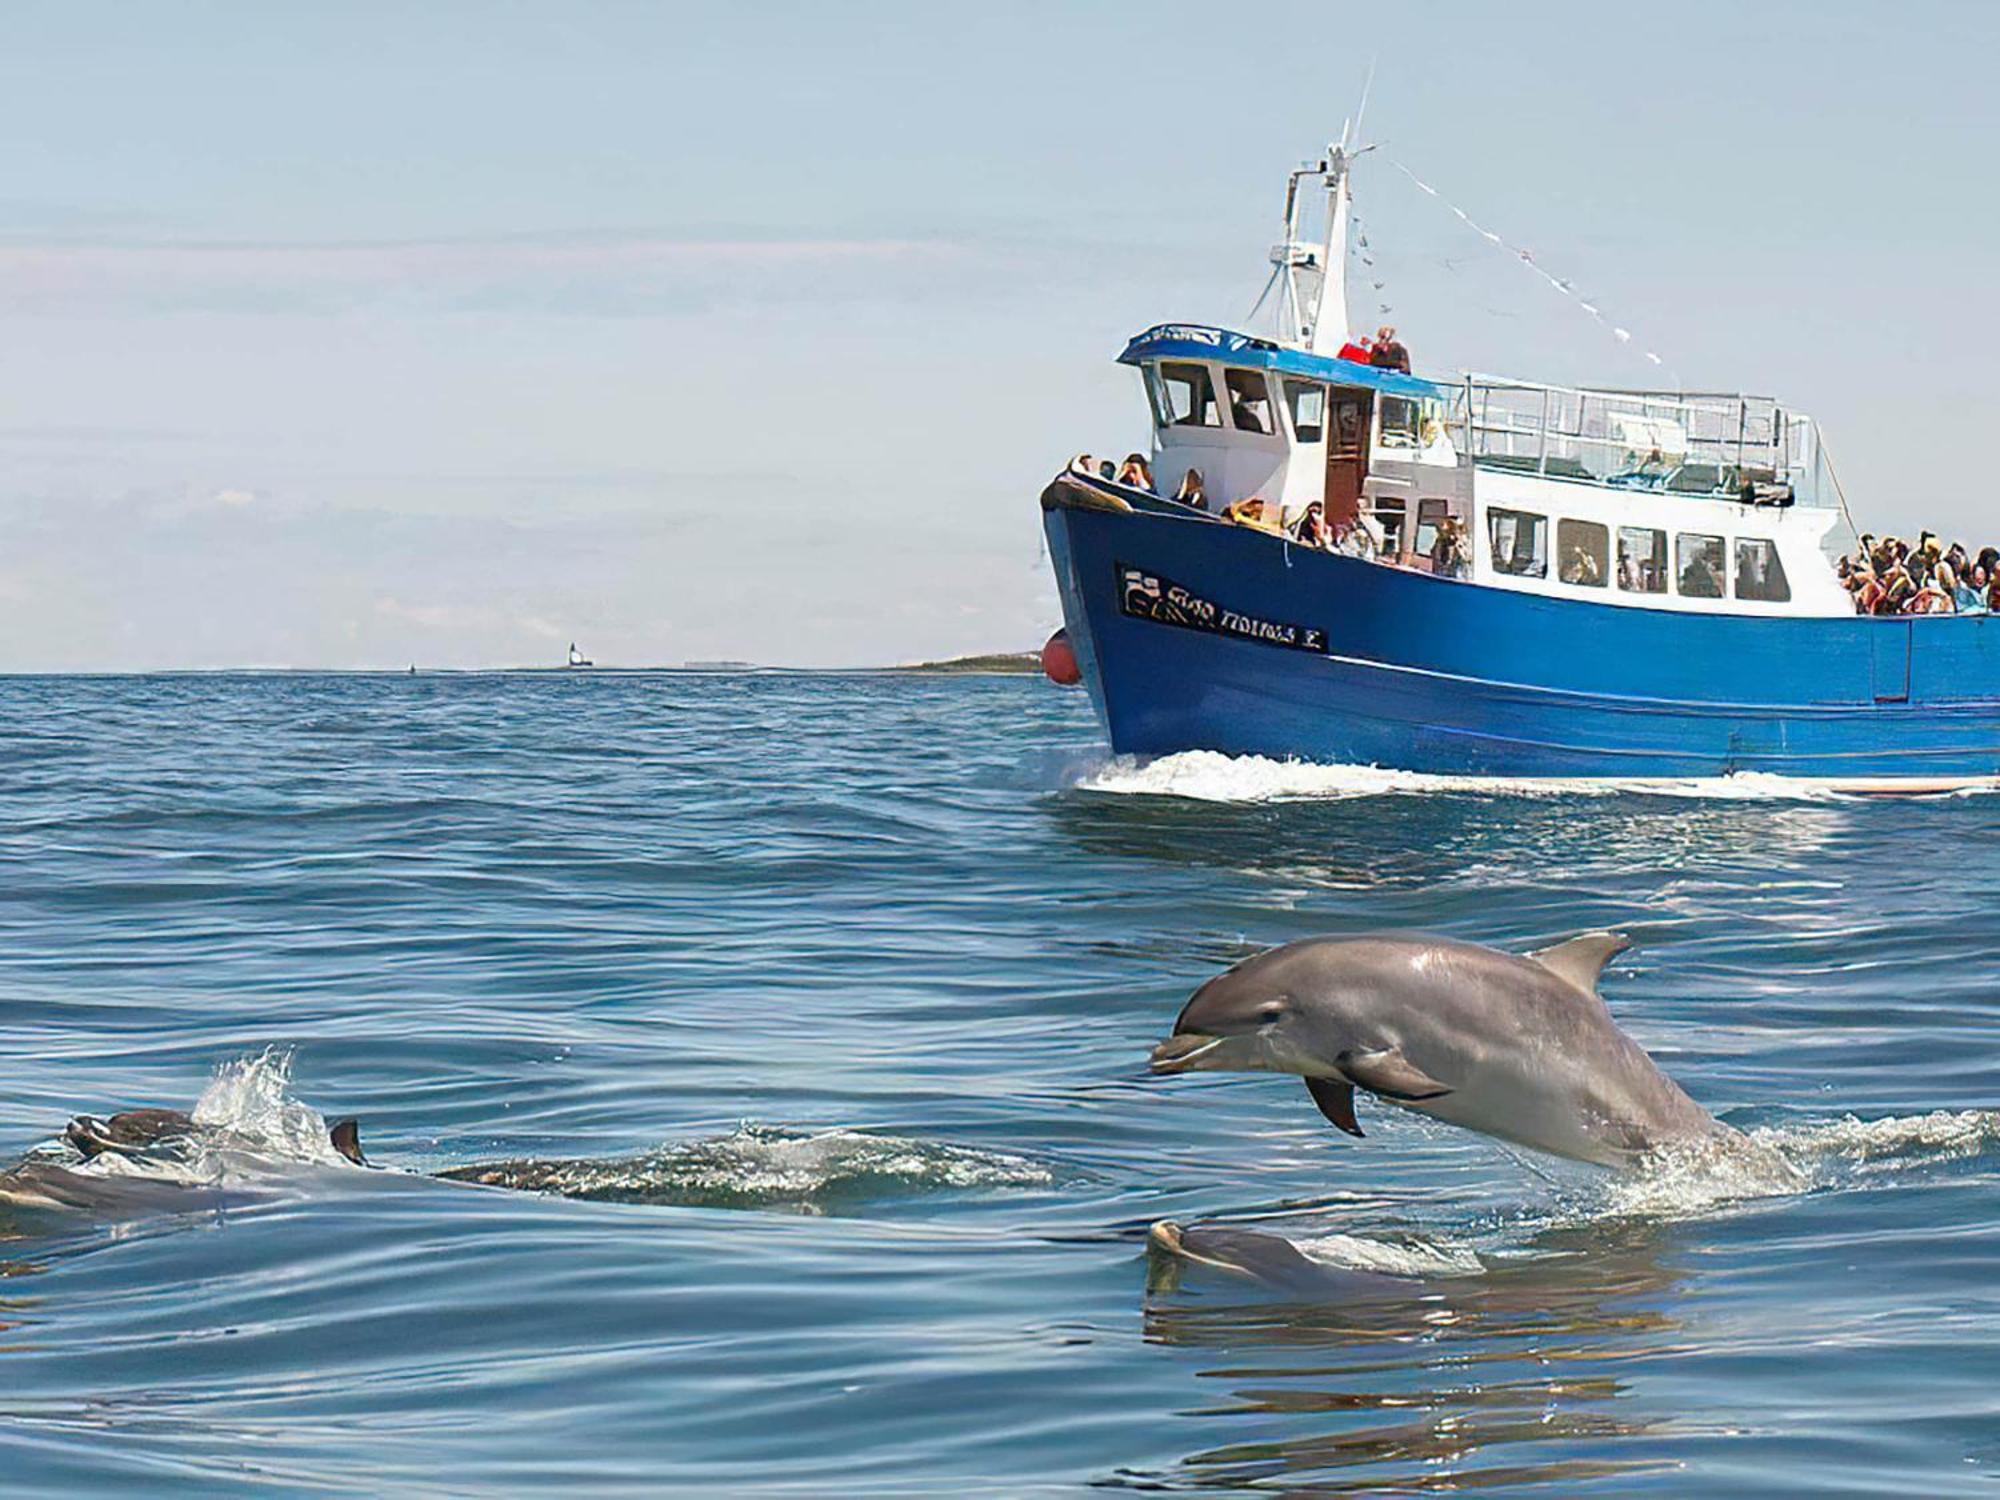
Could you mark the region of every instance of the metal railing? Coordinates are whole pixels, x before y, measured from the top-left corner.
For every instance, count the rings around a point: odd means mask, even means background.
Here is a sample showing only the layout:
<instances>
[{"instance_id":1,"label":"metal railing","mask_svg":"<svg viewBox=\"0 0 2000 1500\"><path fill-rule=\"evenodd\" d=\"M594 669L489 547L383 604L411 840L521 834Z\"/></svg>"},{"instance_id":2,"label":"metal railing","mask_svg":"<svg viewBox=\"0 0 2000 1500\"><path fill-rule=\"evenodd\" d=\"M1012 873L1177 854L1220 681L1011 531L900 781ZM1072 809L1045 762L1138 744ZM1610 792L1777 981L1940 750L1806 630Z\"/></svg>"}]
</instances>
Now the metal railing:
<instances>
[{"instance_id":1,"label":"metal railing","mask_svg":"<svg viewBox=\"0 0 2000 1500\"><path fill-rule=\"evenodd\" d=\"M1469 374L1458 402L1463 451L1479 465L1607 486L1707 497L1735 496L1748 484L1787 487L1797 504L1834 505L1812 420L1769 398L1730 393L1585 390Z\"/></svg>"}]
</instances>

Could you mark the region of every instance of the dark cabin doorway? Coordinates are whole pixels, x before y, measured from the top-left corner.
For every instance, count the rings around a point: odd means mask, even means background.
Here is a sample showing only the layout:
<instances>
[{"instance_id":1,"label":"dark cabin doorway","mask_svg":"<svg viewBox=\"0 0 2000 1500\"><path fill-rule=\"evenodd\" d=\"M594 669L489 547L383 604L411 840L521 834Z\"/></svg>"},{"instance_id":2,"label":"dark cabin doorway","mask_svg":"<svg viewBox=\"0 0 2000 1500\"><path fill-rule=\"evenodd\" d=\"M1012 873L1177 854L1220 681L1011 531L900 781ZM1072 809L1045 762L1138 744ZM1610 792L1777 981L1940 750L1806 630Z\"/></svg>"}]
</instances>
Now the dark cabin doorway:
<instances>
[{"instance_id":1,"label":"dark cabin doorway","mask_svg":"<svg viewBox=\"0 0 2000 1500\"><path fill-rule=\"evenodd\" d=\"M1372 391L1335 387L1328 392L1326 470L1323 497L1325 518L1337 535L1357 520L1367 469L1370 430Z\"/></svg>"}]
</instances>

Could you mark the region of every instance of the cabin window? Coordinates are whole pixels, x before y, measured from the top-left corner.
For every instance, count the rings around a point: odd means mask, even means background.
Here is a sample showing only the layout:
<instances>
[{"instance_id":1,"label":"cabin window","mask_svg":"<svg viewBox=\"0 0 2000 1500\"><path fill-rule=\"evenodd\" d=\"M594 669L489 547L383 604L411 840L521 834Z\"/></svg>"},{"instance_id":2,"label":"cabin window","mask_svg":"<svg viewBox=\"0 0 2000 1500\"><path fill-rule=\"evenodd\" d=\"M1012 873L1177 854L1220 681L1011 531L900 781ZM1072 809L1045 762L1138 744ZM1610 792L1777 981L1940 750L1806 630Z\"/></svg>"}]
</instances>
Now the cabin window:
<instances>
[{"instance_id":1,"label":"cabin window","mask_svg":"<svg viewBox=\"0 0 2000 1500\"><path fill-rule=\"evenodd\" d=\"M1564 584L1587 587L1604 587L1609 573L1609 532L1605 525L1593 522L1564 519L1558 525L1559 580Z\"/></svg>"},{"instance_id":2,"label":"cabin window","mask_svg":"<svg viewBox=\"0 0 2000 1500\"><path fill-rule=\"evenodd\" d=\"M1326 393L1324 387L1316 383L1288 379L1283 383L1296 439L1300 444L1317 443L1323 439Z\"/></svg>"},{"instance_id":3,"label":"cabin window","mask_svg":"<svg viewBox=\"0 0 2000 1500\"><path fill-rule=\"evenodd\" d=\"M1163 426L1187 426L1220 427L1222 423L1208 369L1201 364L1163 363L1159 366L1158 415Z\"/></svg>"},{"instance_id":4,"label":"cabin window","mask_svg":"<svg viewBox=\"0 0 2000 1500\"><path fill-rule=\"evenodd\" d=\"M1719 536L1679 533L1676 539L1676 561L1679 593L1684 597L1714 599L1725 597L1726 563L1723 539Z\"/></svg>"},{"instance_id":5,"label":"cabin window","mask_svg":"<svg viewBox=\"0 0 2000 1500\"><path fill-rule=\"evenodd\" d=\"M1383 395L1379 402L1377 444L1383 448L1411 449L1419 447L1420 415L1418 403L1411 399Z\"/></svg>"},{"instance_id":6,"label":"cabin window","mask_svg":"<svg viewBox=\"0 0 2000 1500\"><path fill-rule=\"evenodd\" d=\"M1501 575L1546 578L1547 519L1542 514L1492 507L1488 512L1490 546L1494 570Z\"/></svg>"},{"instance_id":7,"label":"cabin window","mask_svg":"<svg viewBox=\"0 0 2000 1500\"><path fill-rule=\"evenodd\" d=\"M1225 378L1233 424L1238 430L1270 435L1276 431L1267 383L1262 372L1228 368Z\"/></svg>"},{"instance_id":8,"label":"cabin window","mask_svg":"<svg viewBox=\"0 0 2000 1500\"><path fill-rule=\"evenodd\" d=\"M1736 598L1769 602L1787 602L1792 596L1780 556L1773 542L1762 539L1738 539L1736 543Z\"/></svg>"},{"instance_id":9,"label":"cabin window","mask_svg":"<svg viewBox=\"0 0 2000 1500\"><path fill-rule=\"evenodd\" d=\"M1377 444L1382 449L1419 450L1429 448L1443 436L1444 406L1438 401L1390 396L1385 394L1378 401Z\"/></svg>"},{"instance_id":10,"label":"cabin window","mask_svg":"<svg viewBox=\"0 0 2000 1500\"><path fill-rule=\"evenodd\" d=\"M1640 527L1620 527L1618 531L1618 576L1620 588L1626 591L1645 593L1663 593L1667 591L1667 543L1665 531Z\"/></svg>"}]
</instances>

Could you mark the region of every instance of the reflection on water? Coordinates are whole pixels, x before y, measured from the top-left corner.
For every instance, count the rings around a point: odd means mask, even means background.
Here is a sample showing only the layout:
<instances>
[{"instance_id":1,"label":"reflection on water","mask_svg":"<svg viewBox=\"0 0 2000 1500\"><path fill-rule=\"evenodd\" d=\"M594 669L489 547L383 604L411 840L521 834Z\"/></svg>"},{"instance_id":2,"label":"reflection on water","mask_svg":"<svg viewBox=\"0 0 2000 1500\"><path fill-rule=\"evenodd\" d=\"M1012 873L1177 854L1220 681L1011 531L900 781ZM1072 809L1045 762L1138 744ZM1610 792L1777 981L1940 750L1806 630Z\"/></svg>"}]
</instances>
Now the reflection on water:
<instances>
[{"instance_id":1,"label":"reflection on water","mask_svg":"<svg viewBox=\"0 0 2000 1500\"><path fill-rule=\"evenodd\" d=\"M1177 1470L1143 1476L1166 1487L1265 1488L1279 1483L1290 1493L1476 1488L1499 1484L1548 1484L1669 1467L1657 1454L1621 1455L1615 1448L1667 1426L1657 1415L1619 1409L1628 1386L1611 1371L1621 1363L1670 1356L1683 1332L1678 1297L1686 1271L1672 1263L1665 1226L1627 1224L1544 1233L1520 1256L1498 1261L1481 1274L1408 1281L1400 1295L1375 1276L1352 1301L1240 1300L1240 1282L1207 1283L1198 1266L1154 1284L1143 1323L1148 1342L1199 1353L1197 1377L1217 1391L1195 1414L1234 1427L1259 1416L1285 1417L1286 1436L1261 1442L1228 1442L1190 1452ZM1220 1302L1176 1300L1195 1282L1222 1294Z\"/></svg>"}]
</instances>

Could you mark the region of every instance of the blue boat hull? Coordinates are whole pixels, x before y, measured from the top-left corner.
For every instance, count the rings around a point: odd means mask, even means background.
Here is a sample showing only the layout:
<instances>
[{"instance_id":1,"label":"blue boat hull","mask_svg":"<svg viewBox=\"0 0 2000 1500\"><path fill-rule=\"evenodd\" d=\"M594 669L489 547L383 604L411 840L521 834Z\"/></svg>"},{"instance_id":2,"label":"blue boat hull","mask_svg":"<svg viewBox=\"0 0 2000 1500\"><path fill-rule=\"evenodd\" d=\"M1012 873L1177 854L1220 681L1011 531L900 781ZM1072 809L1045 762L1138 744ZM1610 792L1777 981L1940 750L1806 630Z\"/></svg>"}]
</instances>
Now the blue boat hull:
<instances>
[{"instance_id":1,"label":"blue boat hull","mask_svg":"<svg viewBox=\"0 0 2000 1500\"><path fill-rule=\"evenodd\" d=\"M1072 644L1114 751L1145 756L1189 750L1379 766L1432 774L1532 778L1675 779L1757 771L1887 789L1978 783L2000 776L2000 617L1800 618L1697 614L1558 599L1464 583L1290 546L1272 537L1179 512L1082 508L1044 498L1045 524Z\"/></svg>"}]
</instances>

